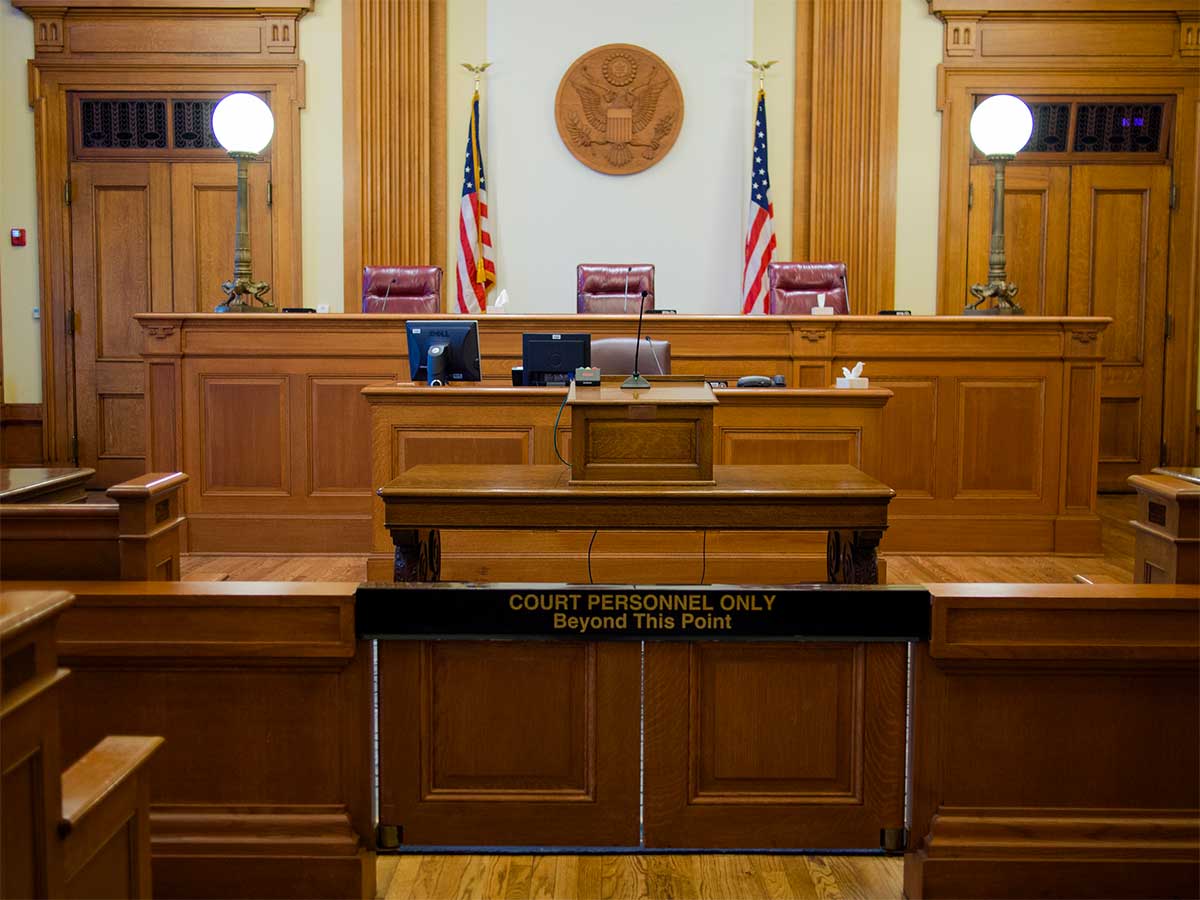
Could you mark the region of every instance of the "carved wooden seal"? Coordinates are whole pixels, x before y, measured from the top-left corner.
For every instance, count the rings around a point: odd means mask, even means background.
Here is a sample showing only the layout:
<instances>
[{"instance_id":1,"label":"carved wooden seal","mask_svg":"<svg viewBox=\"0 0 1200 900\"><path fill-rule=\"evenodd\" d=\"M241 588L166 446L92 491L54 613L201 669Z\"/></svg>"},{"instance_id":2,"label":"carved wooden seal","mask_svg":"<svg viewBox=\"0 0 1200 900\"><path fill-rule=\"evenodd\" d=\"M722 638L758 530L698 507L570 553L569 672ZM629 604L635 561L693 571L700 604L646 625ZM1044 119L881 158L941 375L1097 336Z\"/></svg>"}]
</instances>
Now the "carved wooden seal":
<instances>
[{"instance_id":1,"label":"carved wooden seal","mask_svg":"<svg viewBox=\"0 0 1200 900\"><path fill-rule=\"evenodd\" d=\"M609 44L592 49L578 58L568 69L559 85L555 102L555 118L559 133L568 150L584 165L605 174L626 175L643 171L661 160L671 149L681 129L683 117L683 96L677 79L663 60L644 48L627 44Z\"/></svg>"}]
</instances>

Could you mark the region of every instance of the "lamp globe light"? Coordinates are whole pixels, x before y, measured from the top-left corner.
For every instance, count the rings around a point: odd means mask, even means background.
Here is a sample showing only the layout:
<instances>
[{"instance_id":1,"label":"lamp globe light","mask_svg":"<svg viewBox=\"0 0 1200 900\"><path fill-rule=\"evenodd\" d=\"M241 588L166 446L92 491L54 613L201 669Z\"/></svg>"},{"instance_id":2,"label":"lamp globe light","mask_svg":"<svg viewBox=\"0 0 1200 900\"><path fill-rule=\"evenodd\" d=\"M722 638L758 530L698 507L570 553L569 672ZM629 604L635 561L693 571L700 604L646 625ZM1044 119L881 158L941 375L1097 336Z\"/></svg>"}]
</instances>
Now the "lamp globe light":
<instances>
[{"instance_id":1,"label":"lamp globe light","mask_svg":"<svg viewBox=\"0 0 1200 900\"><path fill-rule=\"evenodd\" d=\"M239 152L256 154L262 151L271 140L274 126L273 116L268 105L259 97L246 93L234 93L223 97L213 110L212 123L214 135L225 150L231 153Z\"/></svg>"},{"instance_id":2,"label":"lamp globe light","mask_svg":"<svg viewBox=\"0 0 1200 900\"><path fill-rule=\"evenodd\" d=\"M1014 155L1026 145L1032 132L1033 118L1029 107L1017 97L1006 94L992 96L980 103L971 117L970 132L973 142L980 152L987 156L998 155Z\"/></svg>"}]
</instances>

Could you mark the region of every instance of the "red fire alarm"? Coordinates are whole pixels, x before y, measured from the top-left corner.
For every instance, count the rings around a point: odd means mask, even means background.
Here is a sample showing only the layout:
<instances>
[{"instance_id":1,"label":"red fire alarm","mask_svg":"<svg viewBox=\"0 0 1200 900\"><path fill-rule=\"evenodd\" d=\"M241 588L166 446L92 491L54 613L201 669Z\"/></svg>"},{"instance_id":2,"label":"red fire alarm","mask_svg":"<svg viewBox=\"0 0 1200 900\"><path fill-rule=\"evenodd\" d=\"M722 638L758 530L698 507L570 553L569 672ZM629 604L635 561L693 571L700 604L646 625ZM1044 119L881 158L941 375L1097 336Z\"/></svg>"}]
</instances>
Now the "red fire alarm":
<instances>
[{"instance_id":1,"label":"red fire alarm","mask_svg":"<svg viewBox=\"0 0 1200 900\"><path fill-rule=\"evenodd\" d=\"M10 230L11 242L12 246L26 246L26 230L23 228L13 228Z\"/></svg>"}]
</instances>

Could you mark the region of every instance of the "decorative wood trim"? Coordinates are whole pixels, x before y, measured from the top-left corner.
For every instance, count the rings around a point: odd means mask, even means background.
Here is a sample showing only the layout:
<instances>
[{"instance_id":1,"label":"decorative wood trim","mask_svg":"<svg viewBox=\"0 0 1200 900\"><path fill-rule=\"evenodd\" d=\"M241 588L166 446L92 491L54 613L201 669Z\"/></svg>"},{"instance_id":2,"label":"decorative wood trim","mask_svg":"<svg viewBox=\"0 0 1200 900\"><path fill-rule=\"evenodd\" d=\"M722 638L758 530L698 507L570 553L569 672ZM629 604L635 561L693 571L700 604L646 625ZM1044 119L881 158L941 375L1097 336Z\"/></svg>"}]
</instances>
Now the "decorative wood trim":
<instances>
[{"instance_id":1,"label":"decorative wood trim","mask_svg":"<svg viewBox=\"0 0 1200 900\"><path fill-rule=\"evenodd\" d=\"M390 0L343 0L344 230L345 234L344 309L357 312L361 296L361 273L363 265L440 265L444 257L446 154L445 101L445 0L413 0L401 4Z\"/></svg>"},{"instance_id":2,"label":"decorative wood trim","mask_svg":"<svg viewBox=\"0 0 1200 900\"><path fill-rule=\"evenodd\" d=\"M895 0L848 4L839 0L797 0L795 204L793 215L793 255L795 259L844 261L848 267L853 313L871 314L893 305L894 288L899 51L899 3Z\"/></svg>"}]
</instances>

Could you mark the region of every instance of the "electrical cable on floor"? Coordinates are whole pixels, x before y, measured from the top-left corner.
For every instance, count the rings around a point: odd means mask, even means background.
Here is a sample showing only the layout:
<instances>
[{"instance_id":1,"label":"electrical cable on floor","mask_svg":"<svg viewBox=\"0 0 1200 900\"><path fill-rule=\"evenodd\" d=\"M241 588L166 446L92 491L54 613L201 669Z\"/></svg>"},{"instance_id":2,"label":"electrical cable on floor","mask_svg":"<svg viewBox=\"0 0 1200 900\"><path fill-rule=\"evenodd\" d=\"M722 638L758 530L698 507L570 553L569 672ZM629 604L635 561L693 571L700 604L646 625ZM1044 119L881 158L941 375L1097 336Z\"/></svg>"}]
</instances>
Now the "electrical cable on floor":
<instances>
[{"instance_id":1,"label":"electrical cable on floor","mask_svg":"<svg viewBox=\"0 0 1200 900\"><path fill-rule=\"evenodd\" d=\"M599 529L594 529L593 534L589 542L587 553L587 567L589 584L594 584L592 573L591 563L592 547Z\"/></svg>"},{"instance_id":2,"label":"electrical cable on floor","mask_svg":"<svg viewBox=\"0 0 1200 900\"><path fill-rule=\"evenodd\" d=\"M571 465L563 457L560 452L558 446L558 428L562 412L566 405L569 394L569 389L564 394L562 402L557 412L552 435L552 441L555 454L561 463L566 466Z\"/></svg>"}]
</instances>

